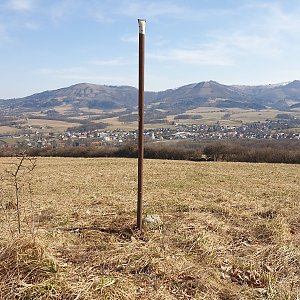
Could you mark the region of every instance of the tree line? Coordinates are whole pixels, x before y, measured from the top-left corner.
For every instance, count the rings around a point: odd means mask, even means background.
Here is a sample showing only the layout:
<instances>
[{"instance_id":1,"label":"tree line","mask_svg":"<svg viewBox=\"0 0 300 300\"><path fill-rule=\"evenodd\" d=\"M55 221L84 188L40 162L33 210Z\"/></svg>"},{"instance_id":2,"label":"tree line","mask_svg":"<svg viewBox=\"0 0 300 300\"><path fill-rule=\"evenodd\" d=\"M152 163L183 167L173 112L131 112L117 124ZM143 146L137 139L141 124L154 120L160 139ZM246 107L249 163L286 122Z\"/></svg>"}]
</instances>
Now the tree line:
<instances>
[{"instance_id":1,"label":"tree line","mask_svg":"<svg viewBox=\"0 0 300 300\"><path fill-rule=\"evenodd\" d=\"M238 141L220 141L186 142L188 141L146 143L145 148L144 157L150 159L163 159L180 160L203 161L217 161L240 162L275 163L300 164L300 140L263 140L245 141ZM58 157L85 157L89 158L98 157L119 157L136 158L138 155L137 143L131 142L121 146L114 145L92 146L65 147L31 148L26 149L27 155L31 156ZM0 152L0 156L11 156L16 155L25 149L7 149L3 148Z\"/></svg>"}]
</instances>

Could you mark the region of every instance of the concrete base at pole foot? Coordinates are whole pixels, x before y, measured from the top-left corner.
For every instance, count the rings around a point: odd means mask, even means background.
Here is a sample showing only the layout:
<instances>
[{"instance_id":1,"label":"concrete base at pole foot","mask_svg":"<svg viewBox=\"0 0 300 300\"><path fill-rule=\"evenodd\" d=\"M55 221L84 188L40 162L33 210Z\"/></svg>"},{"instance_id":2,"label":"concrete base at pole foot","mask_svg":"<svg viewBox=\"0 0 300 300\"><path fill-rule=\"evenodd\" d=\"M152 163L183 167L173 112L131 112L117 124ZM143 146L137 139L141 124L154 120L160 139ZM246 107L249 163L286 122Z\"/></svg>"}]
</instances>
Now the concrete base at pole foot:
<instances>
[{"instance_id":1,"label":"concrete base at pole foot","mask_svg":"<svg viewBox=\"0 0 300 300\"><path fill-rule=\"evenodd\" d=\"M143 219L143 226L146 228L153 229L157 229L163 225L163 223L159 215L153 214L151 215L146 215Z\"/></svg>"}]
</instances>

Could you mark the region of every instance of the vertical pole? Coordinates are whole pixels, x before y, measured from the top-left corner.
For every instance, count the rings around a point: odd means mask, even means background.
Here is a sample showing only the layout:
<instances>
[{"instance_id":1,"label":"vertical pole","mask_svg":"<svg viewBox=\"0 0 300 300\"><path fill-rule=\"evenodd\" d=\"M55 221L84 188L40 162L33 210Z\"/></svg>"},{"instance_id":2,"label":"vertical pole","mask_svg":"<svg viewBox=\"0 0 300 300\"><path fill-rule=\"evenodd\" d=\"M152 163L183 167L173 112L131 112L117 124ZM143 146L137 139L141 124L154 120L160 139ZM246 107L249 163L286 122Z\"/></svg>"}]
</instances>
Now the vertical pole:
<instances>
[{"instance_id":1,"label":"vertical pole","mask_svg":"<svg viewBox=\"0 0 300 300\"><path fill-rule=\"evenodd\" d=\"M142 208L143 186L143 170L144 148L144 64L145 56L144 58L145 42L145 26L146 20L138 19L139 29L139 124L138 147L138 190L137 213L137 227L140 231L142 228Z\"/></svg>"}]
</instances>

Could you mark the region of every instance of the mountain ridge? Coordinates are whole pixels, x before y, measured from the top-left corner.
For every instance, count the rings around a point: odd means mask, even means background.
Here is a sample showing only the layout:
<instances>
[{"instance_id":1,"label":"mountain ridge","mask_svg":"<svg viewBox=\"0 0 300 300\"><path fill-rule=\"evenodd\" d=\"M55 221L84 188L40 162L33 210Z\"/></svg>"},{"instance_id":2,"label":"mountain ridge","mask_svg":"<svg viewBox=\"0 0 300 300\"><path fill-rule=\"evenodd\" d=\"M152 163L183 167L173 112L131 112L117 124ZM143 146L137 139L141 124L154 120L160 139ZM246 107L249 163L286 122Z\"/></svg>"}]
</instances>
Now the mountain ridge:
<instances>
[{"instance_id":1,"label":"mountain ridge","mask_svg":"<svg viewBox=\"0 0 300 300\"><path fill-rule=\"evenodd\" d=\"M291 109L298 106L300 102L300 80L295 80L287 83L260 85L253 86L247 85L227 85L211 80L188 84L176 88L157 92L149 91L145 91L145 105L152 105L157 108L169 110L176 108L183 111L201 106L224 107L235 107L249 109L258 109L270 108L284 110ZM25 111L30 110L52 109L57 106L70 105L76 109L83 107L104 109L104 110L124 108L129 109L134 109L137 105L138 90L135 87L124 85L117 86L113 85L102 85L87 83L79 83L66 87L53 90L48 90L21 98L17 98L0 100L0 106L6 108L17 108Z\"/></svg>"}]
</instances>

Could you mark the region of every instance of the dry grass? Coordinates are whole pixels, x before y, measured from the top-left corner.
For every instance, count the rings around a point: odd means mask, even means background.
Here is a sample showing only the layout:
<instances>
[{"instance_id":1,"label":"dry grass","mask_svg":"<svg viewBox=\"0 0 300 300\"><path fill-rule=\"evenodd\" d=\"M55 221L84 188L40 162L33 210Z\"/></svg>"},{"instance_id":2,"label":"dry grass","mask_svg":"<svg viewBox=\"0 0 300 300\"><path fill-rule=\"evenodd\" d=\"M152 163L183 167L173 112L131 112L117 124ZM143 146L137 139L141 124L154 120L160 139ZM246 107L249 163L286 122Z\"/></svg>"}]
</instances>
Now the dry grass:
<instances>
[{"instance_id":1,"label":"dry grass","mask_svg":"<svg viewBox=\"0 0 300 300\"><path fill-rule=\"evenodd\" d=\"M137 161L133 159L87 159L39 158L32 182L32 197L24 190L22 196L23 236L16 235L16 225L13 192L8 181L2 180L0 222L2 229L2 238L0 244L0 299L210 299L215 300L254 299L295 300L300 298L300 236L299 197L300 165L228 163L201 163L177 161L145 160L144 214L159 214L164 224L157 229L146 229L142 232L135 231ZM5 178L5 169L10 168L14 158L0 158L0 177Z\"/></svg>"},{"instance_id":2,"label":"dry grass","mask_svg":"<svg viewBox=\"0 0 300 300\"><path fill-rule=\"evenodd\" d=\"M48 119L50 120L44 119L28 119L28 125L44 126L48 126L52 128L54 128L58 130L62 130L71 127L78 126L81 124L79 123L71 123L62 121L54 120Z\"/></svg>"},{"instance_id":3,"label":"dry grass","mask_svg":"<svg viewBox=\"0 0 300 300\"><path fill-rule=\"evenodd\" d=\"M13 134L18 133L19 130L13 127L7 126L0 126L0 134Z\"/></svg>"},{"instance_id":4,"label":"dry grass","mask_svg":"<svg viewBox=\"0 0 300 300\"><path fill-rule=\"evenodd\" d=\"M278 110L273 109L255 110L249 109L227 108L203 107L198 107L198 108L191 110L186 111L184 114L194 115L199 113L202 117L201 124L214 124L218 121L221 124L235 126L240 125L240 122L249 123L255 122L259 121L264 122L268 119L272 120L279 114L284 112ZM185 120L180 120L180 123L187 124L193 124L197 123L197 120L187 119ZM292 112L285 112L299 118L300 116L296 110ZM174 114L167 117L168 121L174 121ZM225 115L229 115L224 119L223 119Z\"/></svg>"}]
</instances>

